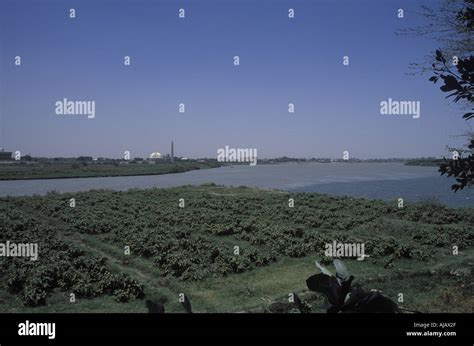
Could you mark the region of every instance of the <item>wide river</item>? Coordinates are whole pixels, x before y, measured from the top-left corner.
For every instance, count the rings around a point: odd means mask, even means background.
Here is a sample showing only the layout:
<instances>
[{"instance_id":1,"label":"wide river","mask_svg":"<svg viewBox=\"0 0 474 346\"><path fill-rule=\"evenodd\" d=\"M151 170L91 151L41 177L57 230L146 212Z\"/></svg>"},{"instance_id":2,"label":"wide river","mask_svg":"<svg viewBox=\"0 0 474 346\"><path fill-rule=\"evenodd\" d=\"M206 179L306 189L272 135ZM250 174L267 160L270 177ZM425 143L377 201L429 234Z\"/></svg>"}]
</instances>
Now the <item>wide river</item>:
<instances>
[{"instance_id":1,"label":"wide river","mask_svg":"<svg viewBox=\"0 0 474 346\"><path fill-rule=\"evenodd\" d=\"M0 196L17 196L38 194L42 195L53 190L60 192L74 192L101 189L126 190L132 188L166 187L212 183L231 186L248 186L269 189L279 189L288 191L317 192L335 195L343 195L375 199L392 200L402 197L407 201L427 200L436 201L452 207L474 207L474 189L467 188L463 191L455 193L449 189L455 180L439 176L436 167L405 166L401 163L328 163L287 163L275 165L237 166L191 171L183 173L149 176L55 179L7 181L0 181Z\"/></svg>"}]
</instances>

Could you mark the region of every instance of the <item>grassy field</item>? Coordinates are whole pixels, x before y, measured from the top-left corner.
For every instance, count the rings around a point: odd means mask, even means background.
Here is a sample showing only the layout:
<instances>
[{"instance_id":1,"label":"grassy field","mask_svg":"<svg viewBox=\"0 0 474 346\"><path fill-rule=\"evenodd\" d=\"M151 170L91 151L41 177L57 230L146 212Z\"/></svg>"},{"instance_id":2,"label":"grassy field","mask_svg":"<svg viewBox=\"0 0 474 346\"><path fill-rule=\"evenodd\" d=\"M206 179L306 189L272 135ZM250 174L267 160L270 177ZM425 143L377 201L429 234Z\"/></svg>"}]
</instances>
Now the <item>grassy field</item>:
<instances>
[{"instance_id":1,"label":"grassy field","mask_svg":"<svg viewBox=\"0 0 474 346\"><path fill-rule=\"evenodd\" d=\"M3 220L0 231L0 241L38 242L40 259L36 262L21 258L0 258L0 312L146 312L143 299L165 299L166 312L185 312L178 301L178 295L183 292L190 298L195 312L272 312L274 302L286 302L289 292L295 292L312 306L312 312L324 312L322 296L307 289L305 283L307 277L318 272L314 260L330 261L324 254L324 245L335 240L342 242L363 242L370 257L362 261L346 259L346 263L358 283L369 289L377 289L396 302L399 292L405 297L401 307L427 312L474 312L472 265L474 261L474 209L452 209L430 204L409 204L399 210L396 203L302 193L290 193L241 187L235 188L205 185L165 189L131 190L126 192L96 191L81 193L0 199L0 210ZM459 255L452 254L452 245L459 246ZM74 304L68 300L73 292L78 299ZM294 199L294 208L289 207L288 198ZM75 198L75 208L70 207L70 198ZM130 247L130 255L125 254L124 247ZM239 246L239 255L234 254L235 246Z\"/></svg>"},{"instance_id":2,"label":"grassy field","mask_svg":"<svg viewBox=\"0 0 474 346\"><path fill-rule=\"evenodd\" d=\"M2 164L0 167L0 180L48 179L61 178L105 177L114 176L151 175L156 175L172 173L179 173L193 170L219 167L221 165L216 162L177 162L173 163L169 162L151 163L144 164L140 163L115 164L107 163L103 164L89 163L46 163Z\"/></svg>"}]
</instances>

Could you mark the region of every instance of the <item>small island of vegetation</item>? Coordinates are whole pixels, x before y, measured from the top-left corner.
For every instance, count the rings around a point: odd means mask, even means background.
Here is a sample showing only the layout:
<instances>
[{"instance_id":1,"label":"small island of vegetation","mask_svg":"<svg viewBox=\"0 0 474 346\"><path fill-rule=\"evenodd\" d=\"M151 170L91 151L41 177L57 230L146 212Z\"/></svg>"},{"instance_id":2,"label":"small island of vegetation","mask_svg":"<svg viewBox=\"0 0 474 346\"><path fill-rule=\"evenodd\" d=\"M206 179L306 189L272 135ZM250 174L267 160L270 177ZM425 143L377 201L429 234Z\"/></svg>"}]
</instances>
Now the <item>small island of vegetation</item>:
<instances>
[{"instance_id":1,"label":"small island of vegetation","mask_svg":"<svg viewBox=\"0 0 474 346\"><path fill-rule=\"evenodd\" d=\"M129 160L98 158L100 159L94 160L90 157L66 158L36 158L26 157L16 161L0 162L0 180L16 180L39 179L102 177L125 176L150 175L157 175L173 173L180 173L194 170L219 167L222 165L216 160L207 159L187 160L178 160L172 161L168 159L162 159L158 160L137 158Z\"/></svg>"}]
</instances>

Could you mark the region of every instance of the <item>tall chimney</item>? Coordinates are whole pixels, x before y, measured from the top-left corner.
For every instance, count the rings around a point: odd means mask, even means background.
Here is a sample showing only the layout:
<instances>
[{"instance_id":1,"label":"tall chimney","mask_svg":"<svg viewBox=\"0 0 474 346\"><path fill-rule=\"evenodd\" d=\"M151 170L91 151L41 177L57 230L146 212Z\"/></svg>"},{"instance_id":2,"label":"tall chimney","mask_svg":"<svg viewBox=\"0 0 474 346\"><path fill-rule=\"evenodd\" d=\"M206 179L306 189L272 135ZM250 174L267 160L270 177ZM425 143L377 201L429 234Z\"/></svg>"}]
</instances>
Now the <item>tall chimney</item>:
<instances>
[{"instance_id":1,"label":"tall chimney","mask_svg":"<svg viewBox=\"0 0 474 346\"><path fill-rule=\"evenodd\" d=\"M172 140L171 143L171 162L174 162L174 144Z\"/></svg>"}]
</instances>

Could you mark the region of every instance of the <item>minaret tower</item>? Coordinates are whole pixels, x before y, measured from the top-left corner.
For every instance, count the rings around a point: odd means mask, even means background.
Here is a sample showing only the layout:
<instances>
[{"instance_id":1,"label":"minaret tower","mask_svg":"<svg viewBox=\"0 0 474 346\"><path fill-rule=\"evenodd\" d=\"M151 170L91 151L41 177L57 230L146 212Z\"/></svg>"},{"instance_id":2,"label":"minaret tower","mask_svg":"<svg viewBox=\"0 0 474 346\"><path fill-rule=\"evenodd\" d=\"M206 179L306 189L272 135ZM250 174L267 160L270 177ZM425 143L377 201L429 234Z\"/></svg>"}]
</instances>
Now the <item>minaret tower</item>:
<instances>
[{"instance_id":1,"label":"minaret tower","mask_svg":"<svg viewBox=\"0 0 474 346\"><path fill-rule=\"evenodd\" d=\"M172 140L171 143L171 162L174 162L174 144Z\"/></svg>"}]
</instances>

